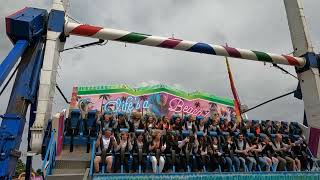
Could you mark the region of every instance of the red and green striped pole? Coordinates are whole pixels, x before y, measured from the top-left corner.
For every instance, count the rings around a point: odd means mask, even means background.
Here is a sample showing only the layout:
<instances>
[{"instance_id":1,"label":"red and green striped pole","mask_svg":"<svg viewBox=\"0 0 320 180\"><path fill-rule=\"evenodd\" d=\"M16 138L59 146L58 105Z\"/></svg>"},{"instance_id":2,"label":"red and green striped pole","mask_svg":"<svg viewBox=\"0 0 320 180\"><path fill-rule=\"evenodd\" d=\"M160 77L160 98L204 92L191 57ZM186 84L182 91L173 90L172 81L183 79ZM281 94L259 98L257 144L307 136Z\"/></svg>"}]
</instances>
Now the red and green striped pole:
<instances>
[{"instance_id":1,"label":"red and green striped pole","mask_svg":"<svg viewBox=\"0 0 320 180\"><path fill-rule=\"evenodd\" d=\"M113 29L81 24L67 22L65 26L65 35L72 35L83 36L100 39L118 41L137 44L179 50L206 54L229 57L252 60L256 61L265 62L295 66L299 67L303 67L306 62L304 58L299 57L295 57L287 55L280 55L251 50L242 49L229 47L226 46L214 45L201 42L195 42L172 38L169 38L139 33Z\"/></svg>"}]
</instances>

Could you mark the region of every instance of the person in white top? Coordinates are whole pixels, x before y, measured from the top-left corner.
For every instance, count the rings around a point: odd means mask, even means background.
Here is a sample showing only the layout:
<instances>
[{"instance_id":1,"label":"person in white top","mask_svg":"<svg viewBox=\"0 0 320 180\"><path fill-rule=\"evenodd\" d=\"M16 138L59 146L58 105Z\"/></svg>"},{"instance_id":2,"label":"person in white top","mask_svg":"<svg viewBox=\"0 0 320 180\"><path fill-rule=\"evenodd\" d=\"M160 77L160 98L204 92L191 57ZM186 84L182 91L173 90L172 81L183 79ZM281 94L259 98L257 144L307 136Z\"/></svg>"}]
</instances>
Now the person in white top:
<instances>
[{"instance_id":1,"label":"person in white top","mask_svg":"<svg viewBox=\"0 0 320 180\"><path fill-rule=\"evenodd\" d=\"M277 159L279 160L278 170L282 171L284 170L286 166L288 166L288 170L291 171L295 170L296 168L295 160L290 157L289 156L289 151L293 145L289 145L283 142L282 139L282 135L280 134L276 134L275 139L273 144L273 148L277 155Z\"/></svg>"},{"instance_id":2,"label":"person in white top","mask_svg":"<svg viewBox=\"0 0 320 180\"><path fill-rule=\"evenodd\" d=\"M156 173L157 171L157 165L159 162L159 172L161 173L164 167L165 161L164 156L161 155L161 154L166 148L166 144L162 142L161 137L162 136L160 131L155 131L155 134L152 141L149 146L149 151L150 151L152 155L151 157L151 161L152 165L153 173ZM160 150L160 154L158 158L157 156L157 151Z\"/></svg>"},{"instance_id":3,"label":"person in white top","mask_svg":"<svg viewBox=\"0 0 320 180\"><path fill-rule=\"evenodd\" d=\"M113 150L117 147L117 143L116 140L112 134L111 130L110 129L106 129L103 137L100 132L95 145L96 151L96 156L94 160L94 168L96 173L99 172L99 163L103 162L102 161L102 157L106 156L105 157L104 161L107 166L107 172L111 173L112 171L112 167L113 159L111 154Z\"/></svg>"}]
</instances>

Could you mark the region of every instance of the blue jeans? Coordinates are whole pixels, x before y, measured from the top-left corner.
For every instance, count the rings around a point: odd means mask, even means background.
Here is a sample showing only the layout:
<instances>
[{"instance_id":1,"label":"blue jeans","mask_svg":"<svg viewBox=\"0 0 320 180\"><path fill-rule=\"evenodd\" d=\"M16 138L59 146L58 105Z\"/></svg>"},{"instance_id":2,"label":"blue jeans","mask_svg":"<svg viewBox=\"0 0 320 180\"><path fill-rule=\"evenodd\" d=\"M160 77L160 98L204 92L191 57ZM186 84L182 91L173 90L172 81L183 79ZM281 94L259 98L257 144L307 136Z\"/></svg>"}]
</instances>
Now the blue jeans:
<instances>
[{"instance_id":1,"label":"blue jeans","mask_svg":"<svg viewBox=\"0 0 320 180\"><path fill-rule=\"evenodd\" d=\"M248 161L248 171L250 171L255 170L257 163L254 157L248 157L246 158Z\"/></svg>"},{"instance_id":2,"label":"blue jeans","mask_svg":"<svg viewBox=\"0 0 320 180\"><path fill-rule=\"evenodd\" d=\"M233 170L233 164L235 167L235 171L238 172L240 167L240 161L238 157L232 157L234 158L229 157L225 157L225 159L228 169L229 172L232 172Z\"/></svg>"},{"instance_id":3,"label":"blue jeans","mask_svg":"<svg viewBox=\"0 0 320 180\"><path fill-rule=\"evenodd\" d=\"M260 157L258 158L259 164L262 170L265 166L266 171L270 171L270 167L271 167L269 163L267 162L266 158L262 157Z\"/></svg>"},{"instance_id":4,"label":"blue jeans","mask_svg":"<svg viewBox=\"0 0 320 180\"><path fill-rule=\"evenodd\" d=\"M245 172L246 170L246 162L245 158L241 157L239 157L239 159L244 170Z\"/></svg>"}]
</instances>

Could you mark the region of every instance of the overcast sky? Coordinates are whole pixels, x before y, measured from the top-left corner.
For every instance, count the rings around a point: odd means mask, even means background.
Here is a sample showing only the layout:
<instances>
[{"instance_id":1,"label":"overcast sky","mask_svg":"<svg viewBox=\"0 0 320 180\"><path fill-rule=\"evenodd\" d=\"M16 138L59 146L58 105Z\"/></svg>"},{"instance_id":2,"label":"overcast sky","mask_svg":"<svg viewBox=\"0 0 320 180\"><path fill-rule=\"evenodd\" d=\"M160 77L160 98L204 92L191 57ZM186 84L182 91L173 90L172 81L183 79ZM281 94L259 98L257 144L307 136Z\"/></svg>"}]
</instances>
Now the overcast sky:
<instances>
[{"instance_id":1,"label":"overcast sky","mask_svg":"<svg viewBox=\"0 0 320 180\"><path fill-rule=\"evenodd\" d=\"M195 41L202 41L214 44L227 44L230 46L283 54L292 53L292 46L283 1L279 0L204 0L200 1L192 0L102 0L71 0L69 12L70 16L83 23L162 36L166 36ZM232 98L224 58L218 57L129 44L110 42L104 47L92 47L80 50L73 50L62 53L59 74L57 81L66 96L70 99L72 87L80 85L104 85L118 83L124 83L132 85L163 83L189 91L201 90L219 96ZM230 59L231 66L240 98L243 103L251 107L264 101L295 89L297 85L297 80L270 66L262 63L235 59ZM248 113L249 118L256 119L267 119L291 121L302 121L303 111L303 102L291 96L282 99L261 107ZM4 17L26 6L49 9L51 0L0 0L0 15L2 19L0 25L0 63L13 46L6 36ZM305 11L314 47L317 53L320 46L319 22L320 16L320 0L303 0ZM71 37L67 40L66 47L71 47L75 45L95 41L94 39L75 37ZM53 113L67 106L62 98L57 93ZM0 99L0 114L5 112L7 100L11 91L7 91ZM282 66L293 73L293 67Z\"/></svg>"}]
</instances>

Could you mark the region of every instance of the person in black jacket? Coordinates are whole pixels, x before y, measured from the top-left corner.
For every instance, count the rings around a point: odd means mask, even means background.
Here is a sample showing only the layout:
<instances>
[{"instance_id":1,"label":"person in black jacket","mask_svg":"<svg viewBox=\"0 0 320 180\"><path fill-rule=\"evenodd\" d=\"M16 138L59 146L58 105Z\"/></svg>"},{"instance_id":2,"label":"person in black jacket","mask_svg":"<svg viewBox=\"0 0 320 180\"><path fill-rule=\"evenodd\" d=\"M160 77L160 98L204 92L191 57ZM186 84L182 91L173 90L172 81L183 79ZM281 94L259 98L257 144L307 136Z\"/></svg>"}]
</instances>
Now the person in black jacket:
<instances>
[{"instance_id":1,"label":"person in black jacket","mask_svg":"<svg viewBox=\"0 0 320 180\"><path fill-rule=\"evenodd\" d=\"M210 137L208 138L209 142L209 154L210 158L209 169L211 171L215 171L219 166L220 165L222 173L224 170L225 159L224 159L222 150L221 145L219 141L218 137L214 137L210 138Z\"/></svg>"},{"instance_id":2,"label":"person in black jacket","mask_svg":"<svg viewBox=\"0 0 320 180\"><path fill-rule=\"evenodd\" d=\"M278 161L277 156L273 148L273 145L268 136L266 136L263 138L263 142L261 144L263 148L262 147L262 151L261 153L263 157L268 161L266 162L270 162L271 159L273 170L276 171L279 163L279 159Z\"/></svg>"},{"instance_id":3,"label":"person in black jacket","mask_svg":"<svg viewBox=\"0 0 320 180\"><path fill-rule=\"evenodd\" d=\"M181 142L178 146L180 149L180 156L181 164L184 170L187 171L187 170L188 165L192 165L188 167L192 168L189 170L194 172L199 170L198 169L196 159L192 157L197 154L196 153L198 150L199 143L195 135L191 135L191 134L188 136L183 140Z\"/></svg>"},{"instance_id":4,"label":"person in black jacket","mask_svg":"<svg viewBox=\"0 0 320 180\"><path fill-rule=\"evenodd\" d=\"M237 171L238 173L240 166L240 161L235 152L237 148L234 142L233 141L231 136L227 136L226 141L226 142L223 147L224 157L225 158L227 167L229 172L232 172L233 166L234 165L236 173Z\"/></svg>"},{"instance_id":5,"label":"person in black jacket","mask_svg":"<svg viewBox=\"0 0 320 180\"><path fill-rule=\"evenodd\" d=\"M132 112L131 116L130 120L131 118L131 124L132 124L129 131L131 132L135 132L136 129L144 129L145 127L145 126L142 120L142 116L141 113L137 112Z\"/></svg>"},{"instance_id":6,"label":"person in black jacket","mask_svg":"<svg viewBox=\"0 0 320 180\"><path fill-rule=\"evenodd\" d=\"M164 170L167 171L171 172L173 169L173 165L175 165L177 171L179 171L181 168L180 164L180 160L179 156L180 150L178 147L178 137L175 132L176 131L168 131L165 136L164 141L165 143L166 141L166 148L164 151L164 153L166 157L165 166ZM173 151L175 151L175 159L173 156Z\"/></svg>"},{"instance_id":7,"label":"person in black jacket","mask_svg":"<svg viewBox=\"0 0 320 180\"><path fill-rule=\"evenodd\" d=\"M133 144L132 155L133 153L133 158L132 171L135 172L138 170L139 165L141 165L141 171L144 172L146 171L146 157L148 153L148 144L144 135L144 133L136 133L136 137ZM143 155L139 157L139 150L142 154Z\"/></svg>"},{"instance_id":8,"label":"person in black jacket","mask_svg":"<svg viewBox=\"0 0 320 180\"><path fill-rule=\"evenodd\" d=\"M311 170L313 167L313 163L312 156L310 152L309 150L308 152L308 147L305 141L301 138L297 141L300 143L296 143L296 145L291 148L292 153L300 160L301 164L301 169L302 171Z\"/></svg>"},{"instance_id":9,"label":"person in black jacket","mask_svg":"<svg viewBox=\"0 0 320 180\"><path fill-rule=\"evenodd\" d=\"M114 120L113 114L111 110L109 111L104 112L104 113L99 122L96 123L99 124L102 131L106 130L107 129L111 128L113 129L116 123L116 120Z\"/></svg>"},{"instance_id":10,"label":"person in black jacket","mask_svg":"<svg viewBox=\"0 0 320 180\"><path fill-rule=\"evenodd\" d=\"M174 115L171 120L171 124L170 122L172 130L175 131L181 132L183 128L183 123L179 115Z\"/></svg>"},{"instance_id":11,"label":"person in black jacket","mask_svg":"<svg viewBox=\"0 0 320 180\"><path fill-rule=\"evenodd\" d=\"M203 168L208 169L209 163L209 152L208 154L209 149L209 145L206 136L198 136L198 140L199 144L197 153L196 155L198 170L205 169Z\"/></svg>"},{"instance_id":12,"label":"person in black jacket","mask_svg":"<svg viewBox=\"0 0 320 180\"><path fill-rule=\"evenodd\" d=\"M132 123L127 120L126 114L125 114L122 112L118 112L117 119L116 123L115 123L114 127L116 131L116 132L120 132L120 129L125 128L125 129L129 129L129 130L133 129L132 127Z\"/></svg>"},{"instance_id":13,"label":"person in black jacket","mask_svg":"<svg viewBox=\"0 0 320 180\"><path fill-rule=\"evenodd\" d=\"M131 137L129 136L127 131L122 131L121 134L121 136L118 144L116 148L115 149L116 154L115 161L115 172L120 172L120 168L122 164L124 168L124 171L128 173L129 171L128 160L130 156L130 153L132 149Z\"/></svg>"},{"instance_id":14,"label":"person in black jacket","mask_svg":"<svg viewBox=\"0 0 320 180\"><path fill-rule=\"evenodd\" d=\"M244 168L246 167L246 160L248 163L248 171L254 170L257 163L256 161L250 152L251 148L249 144L245 139L243 134L241 133L240 133L236 142L236 144L237 148L235 152L238 154L239 159L241 163Z\"/></svg>"}]
</instances>

